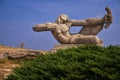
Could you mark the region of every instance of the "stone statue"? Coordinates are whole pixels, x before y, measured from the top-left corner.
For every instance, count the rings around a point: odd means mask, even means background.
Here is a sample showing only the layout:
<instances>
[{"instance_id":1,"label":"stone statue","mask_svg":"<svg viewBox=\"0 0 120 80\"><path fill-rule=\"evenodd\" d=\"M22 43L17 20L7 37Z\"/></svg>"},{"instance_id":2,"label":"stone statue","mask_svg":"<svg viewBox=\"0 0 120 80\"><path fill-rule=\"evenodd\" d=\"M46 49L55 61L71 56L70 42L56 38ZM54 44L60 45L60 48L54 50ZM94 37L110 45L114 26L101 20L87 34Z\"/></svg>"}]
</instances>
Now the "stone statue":
<instances>
[{"instance_id":1,"label":"stone statue","mask_svg":"<svg viewBox=\"0 0 120 80\"><path fill-rule=\"evenodd\" d=\"M102 40L97 37L96 35L104 28L107 28L105 29L109 28L109 27L112 22L112 13L110 9L111 8L106 7L105 9L107 12L107 14L102 18L92 18L84 20L73 20L69 19L67 15L65 14L61 14L61 15L57 17L56 21L52 23L50 22L42 24L38 24L34 26L33 25L33 30L37 32L46 31L51 31L56 40L62 44L95 44L97 45L102 44ZM73 34L71 34L69 30L71 26L83 26L81 30L80 29L79 33Z\"/></svg>"}]
</instances>

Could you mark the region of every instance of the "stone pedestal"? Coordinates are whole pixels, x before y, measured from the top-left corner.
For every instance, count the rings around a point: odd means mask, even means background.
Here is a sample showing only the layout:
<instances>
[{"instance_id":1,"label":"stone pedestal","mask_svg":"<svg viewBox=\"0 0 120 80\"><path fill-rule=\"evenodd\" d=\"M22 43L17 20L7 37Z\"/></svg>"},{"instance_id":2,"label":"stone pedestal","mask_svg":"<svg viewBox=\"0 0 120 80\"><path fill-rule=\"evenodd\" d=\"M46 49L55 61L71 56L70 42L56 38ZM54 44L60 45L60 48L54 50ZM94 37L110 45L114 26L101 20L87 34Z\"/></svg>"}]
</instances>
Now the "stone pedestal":
<instances>
[{"instance_id":1,"label":"stone pedestal","mask_svg":"<svg viewBox=\"0 0 120 80\"><path fill-rule=\"evenodd\" d=\"M55 52L60 49L63 49L74 48L72 47L76 48L79 46L77 45L81 46L86 44L57 44L53 46L55 47L51 49L51 52ZM95 44L98 46L102 46L102 44Z\"/></svg>"}]
</instances>

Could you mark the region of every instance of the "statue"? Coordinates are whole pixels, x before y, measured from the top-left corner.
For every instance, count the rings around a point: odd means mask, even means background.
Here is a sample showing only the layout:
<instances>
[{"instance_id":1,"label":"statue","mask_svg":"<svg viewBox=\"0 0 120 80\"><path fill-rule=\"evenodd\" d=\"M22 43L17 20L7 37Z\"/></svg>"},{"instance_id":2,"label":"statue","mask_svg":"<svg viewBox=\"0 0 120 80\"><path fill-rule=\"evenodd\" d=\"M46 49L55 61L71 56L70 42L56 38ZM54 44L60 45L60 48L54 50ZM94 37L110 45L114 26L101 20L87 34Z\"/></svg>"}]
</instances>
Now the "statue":
<instances>
[{"instance_id":1,"label":"statue","mask_svg":"<svg viewBox=\"0 0 120 80\"><path fill-rule=\"evenodd\" d=\"M102 44L103 41L96 36L103 28L107 28L105 29L109 28L109 27L112 22L112 13L110 9L111 8L106 7L105 9L107 12L107 14L102 18L92 18L84 20L73 20L69 19L67 15L66 14L62 14L59 16L58 17L55 22L52 23L50 22L42 24L38 24L33 26L33 30L37 32L47 31L51 31L52 33L52 34L57 41L62 44L93 44L97 45L98 44ZM80 29L79 33L75 34L71 34L69 30L71 26L83 26L81 30Z\"/></svg>"}]
</instances>

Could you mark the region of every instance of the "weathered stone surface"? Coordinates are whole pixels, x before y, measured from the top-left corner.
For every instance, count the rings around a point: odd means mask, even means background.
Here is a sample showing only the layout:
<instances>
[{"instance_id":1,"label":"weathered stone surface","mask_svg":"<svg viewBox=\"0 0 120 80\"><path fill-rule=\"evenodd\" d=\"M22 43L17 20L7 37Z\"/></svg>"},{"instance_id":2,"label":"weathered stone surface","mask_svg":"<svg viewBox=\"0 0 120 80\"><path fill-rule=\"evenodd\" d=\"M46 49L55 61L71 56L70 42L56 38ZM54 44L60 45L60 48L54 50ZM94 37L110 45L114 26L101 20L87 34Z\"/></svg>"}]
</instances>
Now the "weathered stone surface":
<instances>
[{"instance_id":1,"label":"weathered stone surface","mask_svg":"<svg viewBox=\"0 0 120 80\"><path fill-rule=\"evenodd\" d=\"M102 44L103 41L96 36L105 26L106 30L110 25L112 21L112 13L110 9L111 8L106 7L105 9L107 12L107 14L102 18L91 18L83 20L73 20L68 18L70 17L66 16L68 15L62 14L61 15L57 17L56 21L53 23L49 22L49 23L42 24L38 24L33 27L33 30L37 32L46 31L51 31L53 35L58 42L62 44L94 44L99 45L97 44ZM73 26L83 26L79 33L75 34L71 34L69 30L71 29L69 28Z\"/></svg>"},{"instance_id":2,"label":"weathered stone surface","mask_svg":"<svg viewBox=\"0 0 120 80\"><path fill-rule=\"evenodd\" d=\"M51 52L55 52L60 49L66 49L74 47L76 47L81 44L57 44L53 46L55 47L51 49Z\"/></svg>"}]
</instances>

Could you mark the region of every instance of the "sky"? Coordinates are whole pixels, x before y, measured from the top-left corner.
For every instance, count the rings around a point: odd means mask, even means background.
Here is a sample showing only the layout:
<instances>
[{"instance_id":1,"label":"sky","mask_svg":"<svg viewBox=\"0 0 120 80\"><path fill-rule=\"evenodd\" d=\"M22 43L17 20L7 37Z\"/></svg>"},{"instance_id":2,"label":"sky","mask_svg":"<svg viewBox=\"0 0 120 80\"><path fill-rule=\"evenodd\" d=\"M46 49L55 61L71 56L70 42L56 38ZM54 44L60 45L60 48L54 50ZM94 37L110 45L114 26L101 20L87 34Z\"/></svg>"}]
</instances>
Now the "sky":
<instances>
[{"instance_id":1,"label":"sky","mask_svg":"<svg viewBox=\"0 0 120 80\"><path fill-rule=\"evenodd\" d=\"M68 15L70 19L83 20L89 18L101 18L106 14L105 7L107 6L112 9L113 17L114 17L113 22L110 26L109 29L103 29L97 36L101 39L103 40L103 44L104 46L115 45L120 45L120 0L0 0L0 44L2 44L6 46L19 47L21 42L24 42L24 47L28 49L43 50L49 50L54 47L55 44L59 44L57 40L55 40L51 33L52 32L34 32L32 29L32 25L33 27L36 23L37 24L48 22L54 22L59 15L62 14L66 14ZM73 33L77 33L81 28L79 25L78 27L74 27L70 28L70 32Z\"/></svg>"}]
</instances>

